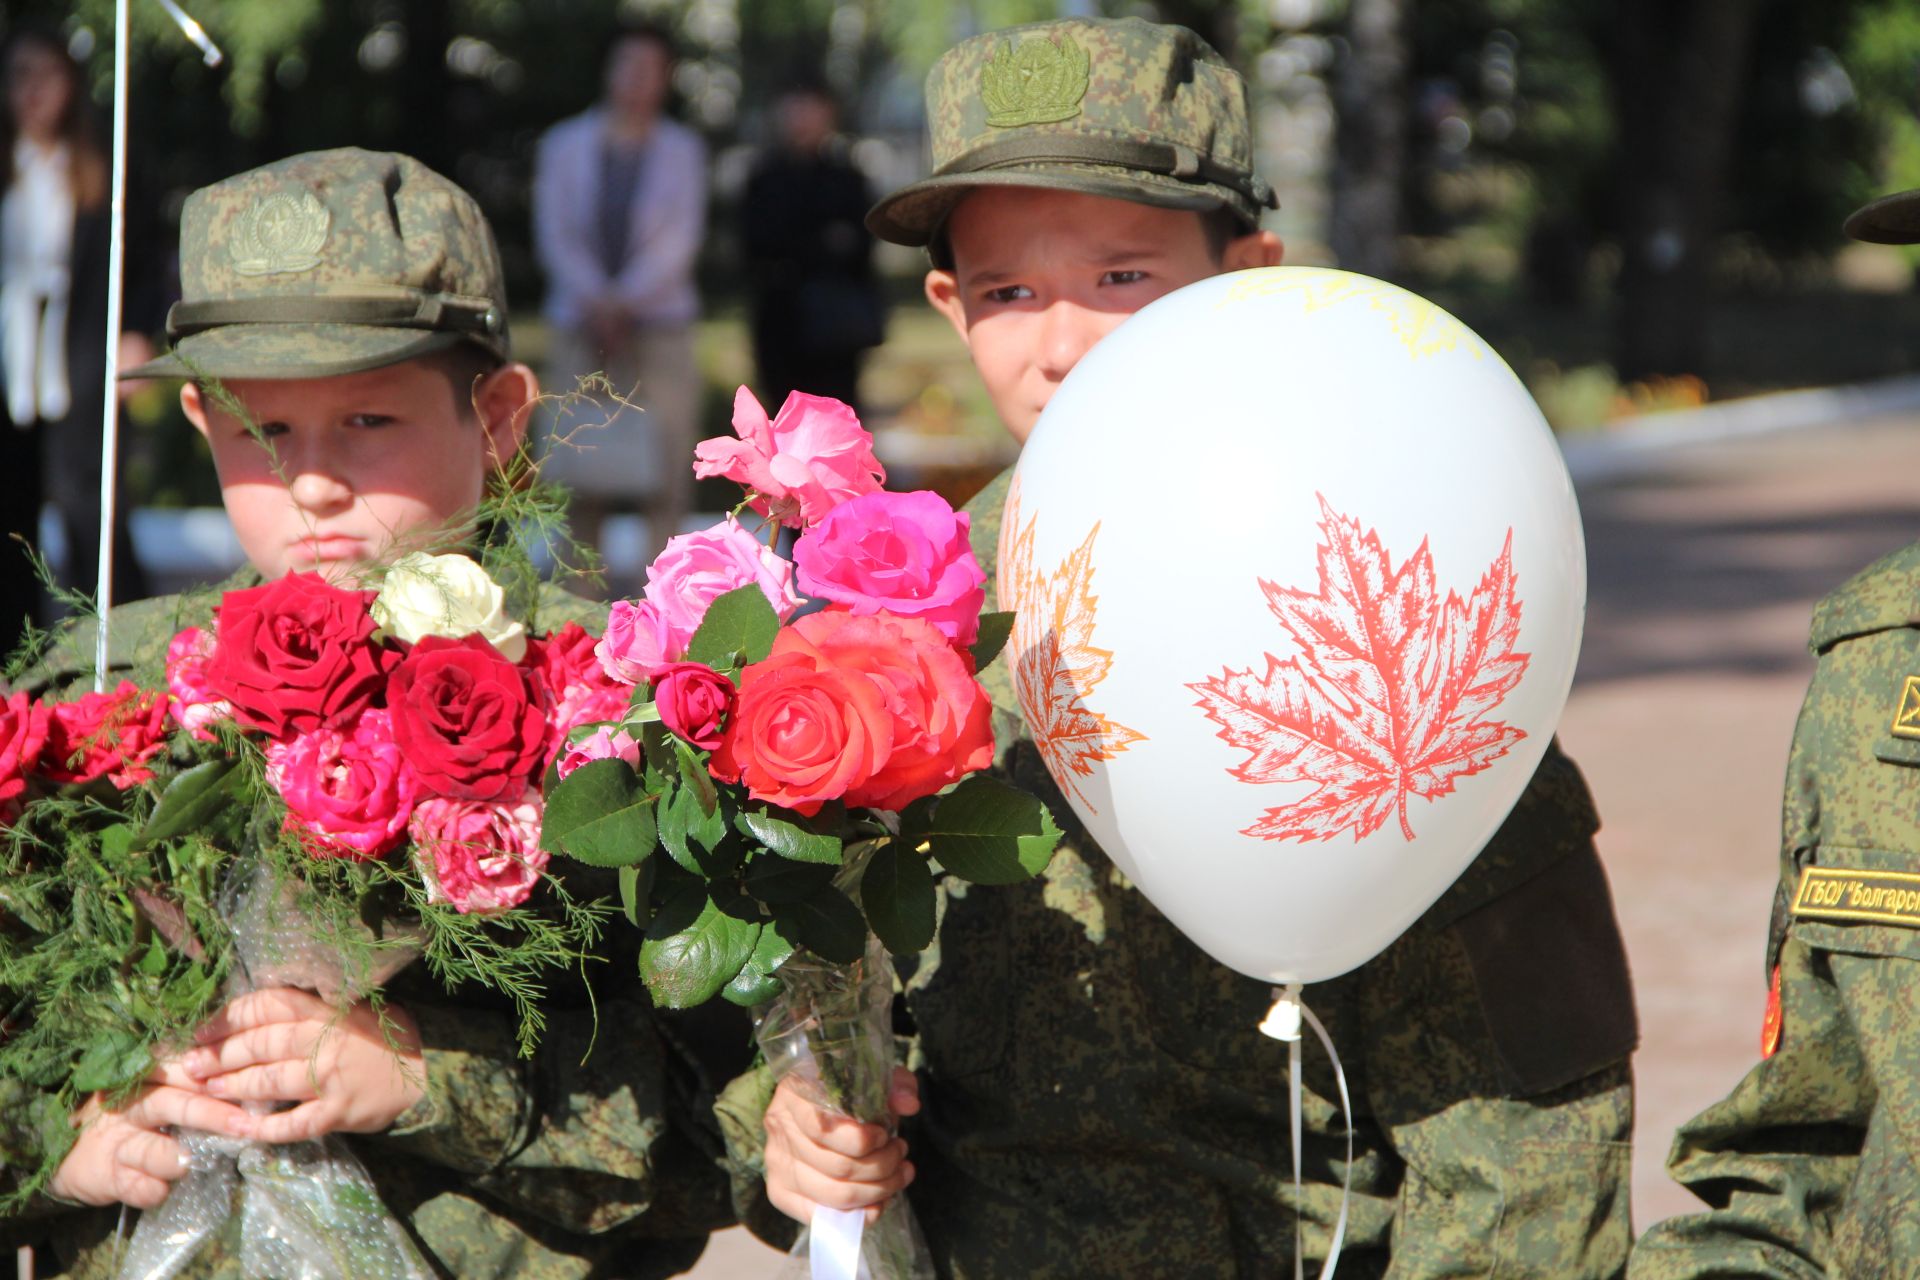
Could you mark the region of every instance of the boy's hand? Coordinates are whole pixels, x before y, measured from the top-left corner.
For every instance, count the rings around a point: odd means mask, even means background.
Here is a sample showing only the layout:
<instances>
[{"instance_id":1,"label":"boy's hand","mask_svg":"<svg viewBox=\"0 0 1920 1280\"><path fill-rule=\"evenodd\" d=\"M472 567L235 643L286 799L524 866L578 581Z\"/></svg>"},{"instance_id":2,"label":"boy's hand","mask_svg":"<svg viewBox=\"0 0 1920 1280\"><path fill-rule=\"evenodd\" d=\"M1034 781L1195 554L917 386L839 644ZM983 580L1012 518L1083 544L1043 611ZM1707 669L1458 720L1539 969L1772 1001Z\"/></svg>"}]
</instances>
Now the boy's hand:
<instances>
[{"instance_id":1,"label":"boy's hand","mask_svg":"<svg viewBox=\"0 0 1920 1280\"><path fill-rule=\"evenodd\" d=\"M766 1185L769 1201L782 1212L803 1223L810 1221L815 1206L836 1209L867 1209L868 1223L876 1218L888 1199L912 1183L915 1169L906 1160L906 1144L879 1124L864 1124L814 1105L789 1079L778 1084L764 1121L768 1141L765 1150ZM895 1068L888 1100L896 1116L910 1116L920 1111L917 1078L904 1068Z\"/></svg>"},{"instance_id":2,"label":"boy's hand","mask_svg":"<svg viewBox=\"0 0 1920 1280\"><path fill-rule=\"evenodd\" d=\"M173 1183L188 1171L181 1145L163 1128L188 1128L240 1138L254 1137L255 1118L234 1105L205 1095L176 1062L157 1067L139 1093L118 1109L108 1109L96 1094L73 1118L82 1131L47 1187L54 1196L76 1203L97 1206L122 1203L144 1210L164 1202Z\"/></svg>"},{"instance_id":3,"label":"boy's hand","mask_svg":"<svg viewBox=\"0 0 1920 1280\"><path fill-rule=\"evenodd\" d=\"M395 1033L393 1046L382 1031L381 1016L364 1000L343 1014L308 991L270 987L235 999L196 1034L201 1046L183 1057L181 1065L212 1096L241 1102L298 1103L292 1109L256 1117L254 1137L274 1144L304 1140L335 1132L368 1133L384 1131L425 1095L425 1062L413 1019L393 1005L383 1007Z\"/></svg>"}]
</instances>

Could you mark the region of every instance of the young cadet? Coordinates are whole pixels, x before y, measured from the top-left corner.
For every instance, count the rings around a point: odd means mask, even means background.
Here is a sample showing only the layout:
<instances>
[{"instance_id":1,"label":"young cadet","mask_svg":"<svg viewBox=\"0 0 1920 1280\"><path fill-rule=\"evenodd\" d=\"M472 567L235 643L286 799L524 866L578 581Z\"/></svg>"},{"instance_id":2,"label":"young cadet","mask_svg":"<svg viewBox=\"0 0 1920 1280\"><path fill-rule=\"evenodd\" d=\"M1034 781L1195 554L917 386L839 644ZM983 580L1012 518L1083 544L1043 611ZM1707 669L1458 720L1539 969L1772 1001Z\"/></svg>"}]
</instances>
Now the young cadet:
<instances>
[{"instance_id":1,"label":"young cadet","mask_svg":"<svg viewBox=\"0 0 1920 1280\"><path fill-rule=\"evenodd\" d=\"M263 989L233 1001L127 1105L114 1111L90 1101L74 1119L80 1135L43 1195L0 1228L0 1247L33 1246L40 1275L112 1276L122 1207L152 1208L185 1173L177 1127L279 1143L341 1133L369 1171L384 1201L443 1274L463 1277L567 1277L675 1274L697 1258L709 1230L727 1218L725 1185L691 1116L707 1110L699 1072L629 983L634 957L603 966L605 991L555 980L547 1032L533 1060L518 1057L511 1010L472 991L449 996L415 964L389 985L385 1012L398 1026L398 1056L364 1002L344 1013L295 988ZM237 537L260 578L307 570L344 581L402 539L414 550L473 511L494 468L517 451L537 385L527 366L511 361L500 263L488 223L468 193L407 156L341 149L292 157L195 192L182 211L182 300L168 318L173 351L129 376L187 376L181 406L208 442ZM113 613L115 666L154 669L178 627L204 620L205 599L147 601ZM43 1098L0 1097L0 1189L35 1166ZM91 670L91 637L69 636L28 680L42 688ZM594 608L548 591L535 625L548 629ZM233 1261L207 1250L186 1276L231 1275ZM236 1103L294 1104L256 1117Z\"/></svg>"},{"instance_id":2,"label":"young cadet","mask_svg":"<svg viewBox=\"0 0 1920 1280\"><path fill-rule=\"evenodd\" d=\"M1777 890L1764 957L1770 983L1758 1062L1730 1094L1679 1129L1667 1167L1710 1208L1655 1224L1636 1247L1629 1274L1637 1280L1680 1280L1684 1277L1908 1277L1920 1275L1920 1175L1913 1126L1920 1117L1920 970L1907 968L1920 954L1920 686L1920 542L1867 567L1815 607L1809 644L1817 663L1796 727L1787 765ZM1920 189L1883 198L1855 212L1844 228L1855 239L1892 244L1920 243Z\"/></svg>"},{"instance_id":3,"label":"young cadet","mask_svg":"<svg viewBox=\"0 0 1920 1280\"><path fill-rule=\"evenodd\" d=\"M984 673L995 698L1002 769L1046 797L1069 833L1044 876L1032 885L948 890L933 950L902 971L920 1099L900 1145L877 1127L833 1120L782 1085L765 1114L765 1153L751 1152L767 1094L765 1076L737 1079L720 1108L739 1158L761 1157L771 1204L804 1221L816 1203L847 1209L876 1202L905 1184L942 1275L973 1278L1042 1275L1227 1277L1281 1275L1300 1228L1310 1257L1326 1256L1346 1175L1354 1194L1340 1275L1607 1277L1621 1272L1629 1246L1630 1056L1637 1034L1622 946L1593 839L1598 819L1576 766L1553 748L1504 827L1446 894L1378 959L1306 992L1344 1056L1356 1115L1350 1164L1333 1073L1323 1055L1307 1053L1303 1198L1292 1194L1286 1048L1254 1030L1272 1002L1272 988L1220 966L1193 945L1132 887L1077 823L1024 733L1003 667ZM1239 77L1191 31L1136 21L1065 20L982 35L946 53L927 82L934 174L880 202L868 222L883 239L930 248L926 296L958 331L1007 430L1022 441L1064 376L1099 338L1156 297L1217 272L1278 262L1281 245L1256 222L1273 196L1253 171L1245 91ZM970 503L976 551L993 566L1007 475Z\"/></svg>"}]
</instances>

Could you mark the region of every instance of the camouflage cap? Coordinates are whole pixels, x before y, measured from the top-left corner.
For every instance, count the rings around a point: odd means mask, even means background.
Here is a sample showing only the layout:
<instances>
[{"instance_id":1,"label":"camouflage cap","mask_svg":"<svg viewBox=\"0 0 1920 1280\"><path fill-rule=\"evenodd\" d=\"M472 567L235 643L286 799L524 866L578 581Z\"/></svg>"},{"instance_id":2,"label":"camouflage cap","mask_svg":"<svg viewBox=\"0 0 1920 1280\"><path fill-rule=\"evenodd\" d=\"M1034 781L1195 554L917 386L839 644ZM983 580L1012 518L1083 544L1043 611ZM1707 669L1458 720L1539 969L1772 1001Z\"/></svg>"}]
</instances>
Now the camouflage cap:
<instances>
[{"instance_id":1,"label":"camouflage cap","mask_svg":"<svg viewBox=\"0 0 1920 1280\"><path fill-rule=\"evenodd\" d=\"M472 197L454 183L406 155L343 149L301 154L233 177L192 193L182 212L180 250L182 298L168 313L169 353L123 375L280 379L331 377L385 366L469 342L504 360L509 349L502 267L489 224Z\"/></svg>"},{"instance_id":2,"label":"camouflage cap","mask_svg":"<svg viewBox=\"0 0 1920 1280\"><path fill-rule=\"evenodd\" d=\"M1849 216L1843 225L1845 234L1855 239L1874 243L1893 244L1920 243L1920 190L1909 190L1882 197L1862 207Z\"/></svg>"},{"instance_id":3,"label":"camouflage cap","mask_svg":"<svg viewBox=\"0 0 1920 1280\"><path fill-rule=\"evenodd\" d=\"M1251 227L1276 201L1271 187L1254 173L1246 87L1242 79L1204 40L1186 28L1137 20L1066 19L1006 29L968 39L943 55L929 74L926 90L933 174L880 200L866 221L876 236L899 244L926 245L964 195L981 186L1022 186L1069 190L1172 208L1202 210L1226 207Z\"/></svg>"}]
</instances>

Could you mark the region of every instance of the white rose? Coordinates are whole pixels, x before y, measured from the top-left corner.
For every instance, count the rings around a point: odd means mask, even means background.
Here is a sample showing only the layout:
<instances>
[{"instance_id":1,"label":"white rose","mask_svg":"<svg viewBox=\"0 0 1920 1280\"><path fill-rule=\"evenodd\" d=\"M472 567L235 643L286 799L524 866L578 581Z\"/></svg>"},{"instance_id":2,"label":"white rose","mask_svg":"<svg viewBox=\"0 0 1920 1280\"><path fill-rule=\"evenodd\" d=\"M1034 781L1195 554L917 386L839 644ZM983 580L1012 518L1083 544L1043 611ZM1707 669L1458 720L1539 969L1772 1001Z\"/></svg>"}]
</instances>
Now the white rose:
<instances>
[{"instance_id":1,"label":"white rose","mask_svg":"<svg viewBox=\"0 0 1920 1280\"><path fill-rule=\"evenodd\" d=\"M387 571L371 610L373 618L390 635L406 643L416 643L427 635L458 639L477 633L511 662L518 662L527 651L525 626L506 615L504 590L473 559L460 554L434 555L417 552L400 557Z\"/></svg>"}]
</instances>

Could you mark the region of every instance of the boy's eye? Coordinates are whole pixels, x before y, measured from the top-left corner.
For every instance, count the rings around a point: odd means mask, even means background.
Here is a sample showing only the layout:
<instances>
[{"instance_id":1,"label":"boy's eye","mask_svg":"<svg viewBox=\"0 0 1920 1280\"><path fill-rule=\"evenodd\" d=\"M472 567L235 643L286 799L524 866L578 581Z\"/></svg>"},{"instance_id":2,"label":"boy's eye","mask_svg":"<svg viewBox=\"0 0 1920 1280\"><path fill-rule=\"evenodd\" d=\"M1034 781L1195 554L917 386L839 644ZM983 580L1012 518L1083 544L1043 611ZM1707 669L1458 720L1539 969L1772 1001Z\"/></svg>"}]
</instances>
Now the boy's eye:
<instances>
[{"instance_id":1,"label":"boy's eye","mask_svg":"<svg viewBox=\"0 0 1920 1280\"><path fill-rule=\"evenodd\" d=\"M1127 285L1141 282L1146 279L1147 274L1144 270L1132 269L1119 269L1105 272L1100 280L1103 285Z\"/></svg>"},{"instance_id":2,"label":"boy's eye","mask_svg":"<svg viewBox=\"0 0 1920 1280\"><path fill-rule=\"evenodd\" d=\"M350 426L368 428L377 428L392 424L395 420L392 416L378 413L359 413L350 416L347 420Z\"/></svg>"},{"instance_id":3,"label":"boy's eye","mask_svg":"<svg viewBox=\"0 0 1920 1280\"><path fill-rule=\"evenodd\" d=\"M1033 295L1031 290L1023 285L1007 285L988 290L984 296L989 303L1004 304L1030 299Z\"/></svg>"},{"instance_id":4,"label":"boy's eye","mask_svg":"<svg viewBox=\"0 0 1920 1280\"><path fill-rule=\"evenodd\" d=\"M275 439L286 435L290 430L288 423L277 421L270 421L252 425L242 424L241 435L260 440Z\"/></svg>"}]
</instances>

